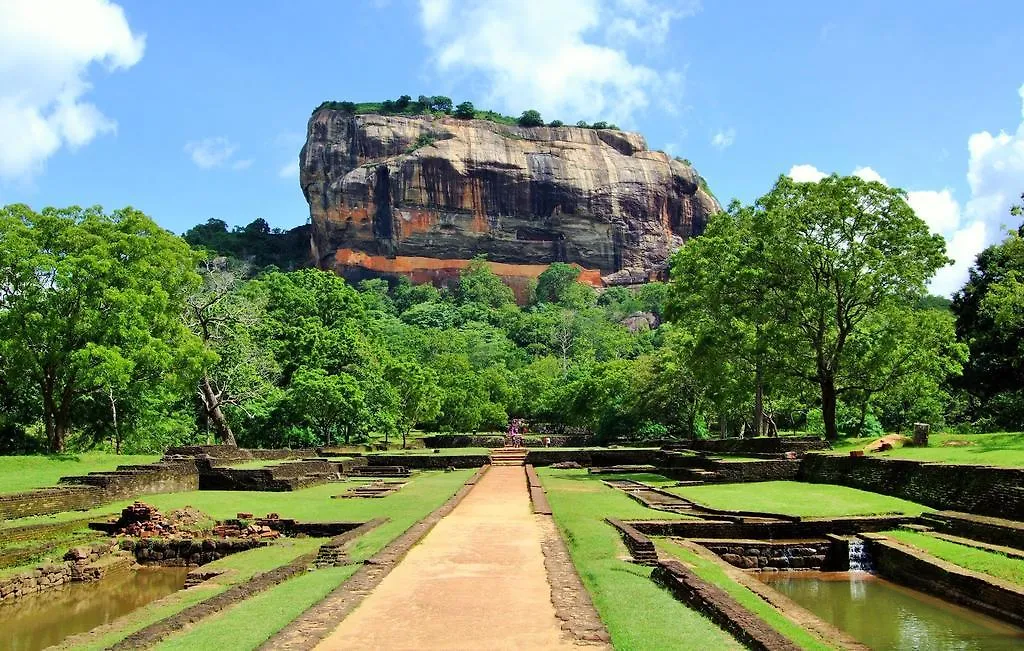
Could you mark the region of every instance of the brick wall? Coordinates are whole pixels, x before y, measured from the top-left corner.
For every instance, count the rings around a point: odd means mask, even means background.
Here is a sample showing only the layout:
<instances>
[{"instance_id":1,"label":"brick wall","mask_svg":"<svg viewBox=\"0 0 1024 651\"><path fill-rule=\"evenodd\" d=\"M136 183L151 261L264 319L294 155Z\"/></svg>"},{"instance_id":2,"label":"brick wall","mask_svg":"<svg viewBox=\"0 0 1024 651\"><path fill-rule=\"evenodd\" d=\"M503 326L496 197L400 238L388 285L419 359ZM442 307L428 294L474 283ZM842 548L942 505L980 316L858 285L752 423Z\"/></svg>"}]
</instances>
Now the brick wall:
<instances>
[{"instance_id":1,"label":"brick wall","mask_svg":"<svg viewBox=\"0 0 1024 651\"><path fill-rule=\"evenodd\" d=\"M1024 520L1024 469L929 463L898 459L808 454L801 462L798 479L809 482L838 484L906 499L935 508Z\"/></svg>"},{"instance_id":2,"label":"brick wall","mask_svg":"<svg viewBox=\"0 0 1024 651\"><path fill-rule=\"evenodd\" d=\"M89 486L66 486L4 495L0 495L0 520L4 520L69 511L86 510L95 507L108 501L102 489Z\"/></svg>"}]
</instances>

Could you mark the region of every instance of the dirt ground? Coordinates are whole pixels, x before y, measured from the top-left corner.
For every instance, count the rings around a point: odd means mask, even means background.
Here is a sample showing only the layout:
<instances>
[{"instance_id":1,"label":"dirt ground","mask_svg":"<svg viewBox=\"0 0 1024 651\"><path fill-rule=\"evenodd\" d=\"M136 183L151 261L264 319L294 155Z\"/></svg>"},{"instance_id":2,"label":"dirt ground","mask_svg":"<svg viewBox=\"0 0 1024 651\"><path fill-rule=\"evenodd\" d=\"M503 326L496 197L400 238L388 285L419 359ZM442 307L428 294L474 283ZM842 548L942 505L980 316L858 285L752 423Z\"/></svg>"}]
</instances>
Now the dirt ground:
<instances>
[{"instance_id":1,"label":"dirt ground","mask_svg":"<svg viewBox=\"0 0 1024 651\"><path fill-rule=\"evenodd\" d=\"M336 630L317 649L578 649L563 633L553 607L541 546L541 532L531 508L522 466L492 467L461 503L430 532Z\"/></svg>"}]
</instances>

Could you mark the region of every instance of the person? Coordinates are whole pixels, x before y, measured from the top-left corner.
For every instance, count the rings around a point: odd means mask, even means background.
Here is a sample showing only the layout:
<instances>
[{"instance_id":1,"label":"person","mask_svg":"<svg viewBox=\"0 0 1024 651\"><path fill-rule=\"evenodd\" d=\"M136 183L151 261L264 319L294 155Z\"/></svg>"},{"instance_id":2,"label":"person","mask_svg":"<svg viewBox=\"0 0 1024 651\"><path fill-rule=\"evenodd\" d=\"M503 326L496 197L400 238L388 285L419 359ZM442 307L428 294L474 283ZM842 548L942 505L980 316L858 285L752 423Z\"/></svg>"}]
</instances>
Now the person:
<instances>
[{"instance_id":1,"label":"person","mask_svg":"<svg viewBox=\"0 0 1024 651\"><path fill-rule=\"evenodd\" d=\"M550 447L551 440L550 437L545 436L543 440L545 448Z\"/></svg>"}]
</instances>

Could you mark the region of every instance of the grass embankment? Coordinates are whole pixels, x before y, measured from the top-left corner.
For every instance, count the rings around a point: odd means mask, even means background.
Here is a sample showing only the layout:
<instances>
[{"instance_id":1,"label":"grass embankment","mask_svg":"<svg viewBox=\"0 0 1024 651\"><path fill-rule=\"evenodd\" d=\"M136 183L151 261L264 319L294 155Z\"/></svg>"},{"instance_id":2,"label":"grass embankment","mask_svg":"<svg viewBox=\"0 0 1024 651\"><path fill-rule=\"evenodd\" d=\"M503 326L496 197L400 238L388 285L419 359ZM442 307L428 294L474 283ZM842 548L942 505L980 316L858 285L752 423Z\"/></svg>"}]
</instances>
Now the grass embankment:
<instances>
[{"instance_id":1,"label":"grass embankment","mask_svg":"<svg viewBox=\"0 0 1024 651\"><path fill-rule=\"evenodd\" d=\"M385 451L368 453L364 456L370 457L375 455L421 456L425 455L452 456L488 455L492 449L484 447L465 447L461 448L438 448L439 452L435 453L433 448L423 448L393 449Z\"/></svg>"},{"instance_id":2,"label":"grass embankment","mask_svg":"<svg viewBox=\"0 0 1024 651\"><path fill-rule=\"evenodd\" d=\"M385 516L391 520L360 537L349 549L348 555L352 563L343 567L322 569L298 576L196 624L165 640L158 648L175 649L216 648L220 651L248 650L258 646L334 589L355 572L363 562L415 523L440 506L462 486L475 470L462 470L448 473L427 472L416 475L398 492L379 499L332 500L329 496L343 491L346 484L336 484L289 493L229 493L225 496L243 496L240 500L224 503L221 494L208 501L193 499L190 504L219 518L227 507L232 515L238 510L247 510L258 514L275 504L274 510L283 516L309 520L364 520ZM175 498L211 495L215 492L193 493L152 497ZM264 496L277 497L282 502L266 501Z\"/></svg>"},{"instance_id":3,"label":"grass embankment","mask_svg":"<svg viewBox=\"0 0 1024 651\"><path fill-rule=\"evenodd\" d=\"M926 507L901 499L837 485L804 483L789 481L771 481L765 482L708 485L673 488L667 490L703 505L718 509L772 512L805 517L834 517L894 513L917 516L924 511Z\"/></svg>"},{"instance_id":4,"label":"grass embankment","mask_svg":"<svg viewBox=\"0 0 1024 651\"><path fill-rule=\"evenodd\" d=\"M203 621L198 625L168 639L154 647L162 651L187 651L216 648L220 651L247 651L258 647L274 634L323 598L359 569L357 565L348 565L340 567L331 567L301 575L243 602L225 612L213 616Z\"/></svg>"},{"instance_id":5,"label":"grass embankment","mask_svg":"<svg viewBox=\"0 0 1024 651\"><path fill-rule=\"evenodd\" d=\"M56 485L62 476L83 475L91 472L115 470L119 465L146 464L159 460L160 455L117 455L99 452L90 452L77 454L49 455L0 456L0 494L17 492Z\"/></svg>"},{"instance_id":6,"label":"grass embankment","mask_svg":"<svg viewBox=\"0 0 1024 651\"><path fill-rule=\"evenodd\" d=\"M929 438L929 446L921 448L909 447L902 447L879 453L870 453L869 456L916 460L926 462L937 462L955 464L986 465L1013 467L1024 467L1024 432L1002 433L968 434L932 433ZM862 449L875 439L866 438L842 439L832 446L836 453L846 455L852 450Z\"/></svg>"},{"instance_id":7,"label":"grass embankment","mask_svg":"<svg viewBox=\"0 0 1024 651\"><path fill-rule=\"evenodd\" d=\"M628 554L617 532L602 520L606 517L637 518L669 518L671 514L646 509L623 493L603 485L599 476L588 476L585 470L561 470L541 467L538 472L546 489L556 522L565 537L575 566L611 636L616 649L713 649L742 648L735 640L698 612L691 610L650 579L651 568L625 562Z\"/></svg>"},{"instance_id":8,"label":"grass embankment","mask_svg":"<svg viewBox=\"0 0 1024 651\"><path fill-rule=\"evenodd\" d=\"M290 562L299 556L314 551L323 543L323 539L315 538L281 539L273 545L239 553L205 565L204 570L214 571L223 570L223 574L187 590L181 590L131 613L100 629L90 638L69 641L62 647L85 651L104 649L120 641L129 635L156 622L176 614L189 607L213 597L233 586L246 582L257 574L272 570Z\"/></svg>"},{"instance_id":9,"label":"grass embankment","mask_svg":"<svg viewBox=\"0 0 1024 651\"><path fill-rule=\"evenodd\" d=\"M660 551L678 559L691 568L702 579L721 588L742 605L757 615L773 628L799 646L804 649L824 650L833 648L785 616L755 593L730 578L724 569L716 563L665 539L655 539L655 543Z\"/></svg>"},{"instance_id":10,"label":"grass embankment","mask_svg":"<svg viewBox=\"0 0 1024 651\"><path fill-rule=\"evenodd\" d=\"M999 553L983 550L936 538L926 534L900 530L884 532L886 536L917 548L941 559L969 570L982 573L1024 586L1024 560L1012 558Z\"/></svg>"}]
</instances>

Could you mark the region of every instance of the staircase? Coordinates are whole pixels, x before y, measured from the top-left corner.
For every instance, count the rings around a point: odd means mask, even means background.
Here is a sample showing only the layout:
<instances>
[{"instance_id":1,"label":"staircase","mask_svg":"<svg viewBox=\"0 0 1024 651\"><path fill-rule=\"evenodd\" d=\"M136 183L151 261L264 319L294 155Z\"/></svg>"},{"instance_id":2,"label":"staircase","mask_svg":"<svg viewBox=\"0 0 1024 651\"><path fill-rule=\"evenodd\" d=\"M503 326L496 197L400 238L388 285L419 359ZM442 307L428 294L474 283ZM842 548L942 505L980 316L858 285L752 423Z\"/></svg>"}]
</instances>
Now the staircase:
<instances>
[{"instance_id":1,"label":"staircase","mask_svg":"<svg viewBox=\"0 0 1024 651\"><path fill-rule=\"evenodd\" d=\"M491 450L490 457L490 462L492 466L524 466L528 451L526 448L516 448L504 447Z\"/></svg>"}]
</instances>

